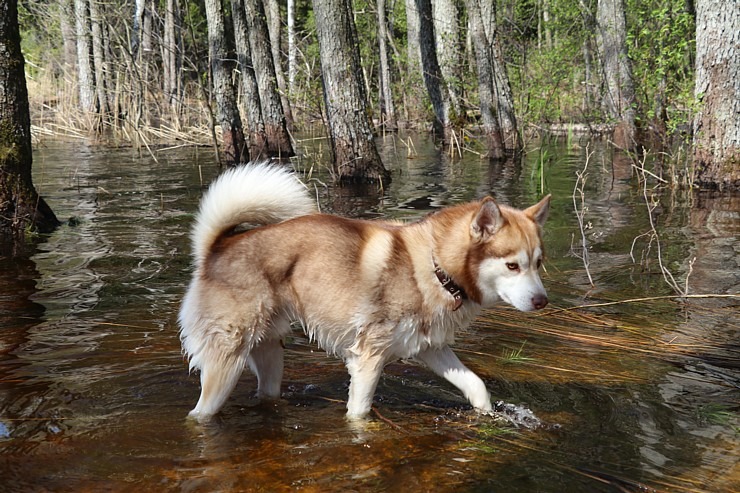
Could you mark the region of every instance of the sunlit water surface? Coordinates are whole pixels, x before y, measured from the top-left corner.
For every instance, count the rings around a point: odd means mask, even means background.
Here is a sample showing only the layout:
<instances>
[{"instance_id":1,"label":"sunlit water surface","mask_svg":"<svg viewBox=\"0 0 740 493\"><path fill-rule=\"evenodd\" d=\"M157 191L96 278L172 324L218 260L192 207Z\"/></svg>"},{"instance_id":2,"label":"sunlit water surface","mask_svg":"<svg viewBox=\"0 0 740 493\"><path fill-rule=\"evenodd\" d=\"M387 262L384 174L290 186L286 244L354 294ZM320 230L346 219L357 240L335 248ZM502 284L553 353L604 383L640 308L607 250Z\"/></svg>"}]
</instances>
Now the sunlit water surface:
<instances>
[{"instance_id":1,"label":"sunlit water surface","mask_svg":"<svg viewBox=\"0 0 740 493\"><path fill-rule=\"evenodd\" d=\"M487 313L457 339L456 351L487 383L494 398L530 408L546 425L531 431L475 415L456 390L421 367L401 362L390 364L379 386L372 418L363 426L348 424L343 415L349 377L343 366L297 333L288 341L282 400L263 405L254 398L255 378L246 372L218 421L203 427L185 419L199 394L197 375L189 375L180 351L176 313L191 271L188 234L200 196L217 171L211 150L186 148L157 151L156 160L129 148L90 147L78 142L48 143L35 150L35 183L65 225L43 242L32 256L0 259L0 491L570 491L740 491L739 363L738 298L717 297L610 302L675 295L664 279L656 254L682 288L687 277L691 294L738 294L739 199L665 191L657 195L653 213L659 236L651 238L645 195L628 160L615 158L599 144L589 145L584 224L594 288L589 285L572 197L577 173L587 164L585 142L531 147L521 164L488 164L472 153L456 159L441 156L429 141L415 136L410 151L408 141L389 137L382 142L384 162L393 170L394 182L381 193L329 187L319 147L307 147L298 165L325 211L360 217L390 217L413 220L437 208L491 194L506 203L527 207L548 192L554 196L545 236L548 256L544 278L552 303L543 313L523 315L505 307ZM596 302L599 307L569 309Z\"/></svg>"}]
</instances>

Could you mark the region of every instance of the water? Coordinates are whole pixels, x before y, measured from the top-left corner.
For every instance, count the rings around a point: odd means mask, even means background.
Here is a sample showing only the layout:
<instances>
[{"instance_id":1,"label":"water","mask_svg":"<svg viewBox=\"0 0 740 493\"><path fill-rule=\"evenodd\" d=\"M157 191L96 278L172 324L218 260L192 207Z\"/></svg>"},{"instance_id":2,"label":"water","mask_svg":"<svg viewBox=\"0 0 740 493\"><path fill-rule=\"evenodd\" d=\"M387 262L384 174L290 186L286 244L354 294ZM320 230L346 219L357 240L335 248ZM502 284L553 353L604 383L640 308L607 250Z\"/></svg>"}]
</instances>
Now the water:
<instances>
[{"instance_id":1,"label":"water","mask_svg":"<svg viewBox=\"0 0 740 493\"><path fill-rule=\"evenodd\" d=\"M583 491L740 491L739 346L736 297L658 298L673 295L658 266L656 237L640 236L651 228L642 190L628 163L614 159L602 145L590 144L585 220L593 287L587 282L572 196L577 171L585 166L586 146L552 144L544 152L533 146L520 167L511 163L490 166L472 154L456 160L440 156L429 141L415 136L412 156L399 138L383 141L383 158L394 171L394 183L381 194L325 186L330 180L318 165L309 181L325 210L353 216L415 219L439 207L493 193L500 200L520 207L533 204L543 188L555 196L545 235L548 256L544 278L552 303L542 314L522 314L504 307L486 313L469 329L459 334L456 353L485 380L500 411L521 422L541 421L541 426L521 426L472 412L457 391L421 367L401 362L389 365L379 387L372 419L362 427L343 420L348 378L342 363L325 355L298 333L288 342L283 400L266 405L254 399L255 379L246 373L217 422L201 427L184 419L199 395L197 376L188 374L177 337L176 312L190 273L188 232L202 189L216 173L211 151L186 148L156 152L157 160L128 148L99 148L75 142L48 143L35 151L35 181L61 220L73 218L27 257L0 259L0 491ZM688 272L690 294L738 294L739 198L661 191L654 212L663 263L682 287ZM300 167L306 171L321 159L319 147L305 147ZM569 310L575 306L596 303L601 306ZM638 297L648 300L608 304Z\"/></svg>"}]
</instances>

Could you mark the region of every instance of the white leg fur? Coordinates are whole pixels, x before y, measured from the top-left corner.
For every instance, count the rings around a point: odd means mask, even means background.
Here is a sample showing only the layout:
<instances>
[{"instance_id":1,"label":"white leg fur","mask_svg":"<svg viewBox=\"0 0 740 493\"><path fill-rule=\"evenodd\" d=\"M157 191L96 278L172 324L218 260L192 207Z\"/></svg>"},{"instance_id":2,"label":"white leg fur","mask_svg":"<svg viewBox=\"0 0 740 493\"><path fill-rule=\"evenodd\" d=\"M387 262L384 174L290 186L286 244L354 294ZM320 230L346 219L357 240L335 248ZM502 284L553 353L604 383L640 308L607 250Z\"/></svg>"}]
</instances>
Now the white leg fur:
<instances>
[{"instance_id":1,"label":"white leg fur","mask_svg":"<svg viewBox=\"0 0 740 493\"><path fill-rule=\"evenodd\" d=\"M443 377L459 389L476 409L486 412L492 410L489 394L483 381L473 372L463 365L451 349L447 345L437 349L430 348L419 353L416 358L437 374Z\"/></svg>"},{"instance_id":2,"label":"white leg fur","mask_svg":"<svg viewBox=\"0 0 740 493\"><path fill-rule=\"evenodd\" d=\"M281 384L284 366L284 352L280 339L270 339L262 342L251 351L248 358L248 362L250 369L256 374L258 381L258 396L262 398L275 399L279 398L281 394Z\"/></svg>"},{"instance_id":3,"label":"white leg fur","mask_svg":"<svg viewBox=\"0 0 740 493\"><path fill-rule=\"evenodd\" d=\"M365 417L370 412L374 394L384 366L385 361L379 356L370 357L356 356L349 356L346 361L346 365L350 375L350 381L349 396L347 406L347 417L351 419L356 419Z\"/></svg>"},{"instance_id":4,"label":"white leg fur","mask_svg":"<svg viewBox=\"0 0 740 493\"><path fill-rule=\"evenodd\" d=\"M231 355L203 361L200 371L201 393L197 406L188 414L200 420L205 420L214 415L219 411L235 387L244 369L244 358L240 355Z\"/></svg>"}]
</instances>

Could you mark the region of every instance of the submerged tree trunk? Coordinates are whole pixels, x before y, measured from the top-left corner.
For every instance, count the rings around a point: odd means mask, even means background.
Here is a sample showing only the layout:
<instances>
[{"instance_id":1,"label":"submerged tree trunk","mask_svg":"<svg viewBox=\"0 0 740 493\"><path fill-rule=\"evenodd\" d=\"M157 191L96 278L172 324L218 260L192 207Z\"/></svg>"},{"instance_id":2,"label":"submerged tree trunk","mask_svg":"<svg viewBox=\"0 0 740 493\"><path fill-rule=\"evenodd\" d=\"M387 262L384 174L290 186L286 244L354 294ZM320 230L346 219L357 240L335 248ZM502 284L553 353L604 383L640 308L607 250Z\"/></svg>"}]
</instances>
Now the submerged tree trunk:
<instances>
[{"instance_id":1,"label":"submerged tree trunk","mask_svg":"<svg viewBox=\"0 0 740 493\"><path fill-rule=\"evenodd\" d=\"M18 21L17 0L7 0L0 3L0 239L16 241L22 240L27 232L51 232L58 224L56 217L45 201L37 193L32 182L32 153L29 104L24 69L25 62L21 49Z\"/></svg>"},{"instance_id":2,"label":"submerged tree trunk","mask_svg":"<svg viewBox=\"0 0 740 493\"><path fill-rule=\"evenodd\" d=\"M388 30L386 15L386 5L385 0L377 0L378 30L378 42L380 54L380 84L381 94L380 103L382 119L382 123L386 129L395 130L397 127L396 117L391 84L391 73L387 42Z\"/></svg>"},{"instance_id":3,"label":"submerged tree trunk","mask_svg":"<svg viewBox=\"0 0 740 493\"><path fill-rule=\"evenodd\" d=\"M738 50L740 43L740 9L731 7L723 0L697 0L695 98L702 103L694 121L694 159L698 183L705 187L740 190L740 54Z\"/></svg>"},{"instance_id":4,"label":"submerged tree trunk","mask_svg":"<svg viewBox=\"0 0 740 493\"><path fill-rule=\"evenodd\" d=\"M371 181L387 183L390 179L390 175L384 167L377 150L367 111L367 100L364 88L362 71L350 0L313 0L319 45L323 87L330 140L332 145L335 175L340 181L361 182Z\"/></svg>"},{"instance_id":5,"label":"submerged tree trunk","mask_svg":"<svg viewBox=\"0 0 740 493\"><path fill-rule=\"evenodd\" d=\"M442 139L445 145L450 143L451 135L450 108L450 97L439 66L435 44L434 27L432 17L431 0L414 0L419 14L419 40L421 59L421 63L424 81L433 109L435 117L433 125L433 132L437 137Z\"/></svg>"},{"instance_id":6,"label":"submerged tree trunk","mask_svg":"<svg viewBox=\"0 0 740 493\"><path fill-rule=\"evenodd\" d=\"M606 115L617 122L617 127L614 134L614 142L616 146L625 149L634 149L636 145L635 102L635 93L630 61L628 55L626 39L626 26L624 0L598 0L596 19L596 39L601 62L604 87L603 92L602 105Z\"/></svg>"},{"instance_id":7,"label":"submerged tree trunk","mask_svg":"<svg viewBox=\"0 0 740 493\"><path fill-rule=\"evenodd\" d=\"M294 155L292 144L290 138L279 92L264 7L261 0L244 0L250 49L258 88L265 133L268 147L267 151L270 156L283 157L289 157Z\"/></svg>"},{"instance_id":8,"label":"submerged tree trunk","mask_svg":"<svg viewBox=\"0 0 740 493\"><path fill-rule=\"evenodd\" d=\"M236 97L229 68L227 64L228 51L224 31L224 17L220 0L205 0L208 34L209 53L213 91L216 101L216 119L223 132L223 157L226 165L235 165L249 160L247 148L244 137L242 124L236 101Z\"/></svg>"}]
</instances>

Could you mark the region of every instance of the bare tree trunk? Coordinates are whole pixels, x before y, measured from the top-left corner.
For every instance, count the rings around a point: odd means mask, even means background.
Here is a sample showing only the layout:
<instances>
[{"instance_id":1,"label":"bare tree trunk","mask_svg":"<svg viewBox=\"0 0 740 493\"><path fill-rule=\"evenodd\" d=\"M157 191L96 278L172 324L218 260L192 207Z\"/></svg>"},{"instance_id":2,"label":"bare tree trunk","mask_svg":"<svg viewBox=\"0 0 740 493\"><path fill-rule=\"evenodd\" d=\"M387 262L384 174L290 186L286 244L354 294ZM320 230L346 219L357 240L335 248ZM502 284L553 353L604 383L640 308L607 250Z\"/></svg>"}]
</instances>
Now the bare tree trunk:
<instances>
[{"instance_id":1,"label":"bare tree trunk","mask_svg":"<svg viewBox=\"0 0 740 493\"><path fill-rule=\"evenodd\" d=\"M388 31L385 0L377 0L378 30L378 40L380 55L380 85L381 91L380 106L383 119L382 123L387 130L397 130L397 123L393 98L391 82L391 71L387 45Z\"/></svg>"},{"instance_id":2,"label":"bare tree trunk","mask_svg":"<svg viewBox=\"0 0 740 493\"><path fill-rule=\"evenodd\" d=\"M433 124L433 133L443 140L444 144L449 144L451 136L450 109L450 97L441 72L437 58L431 2L430 0L415 0L416 6L419 13L419 41L424 82L435 114L435 120Z\"/></svg>"},{"instance_id":3,"label":"bare tree trunk","mask_svg":"<svg viewBox=\"0 0 740 493\"><path fill-rule=\"evenodd\" d=\"M288 47L288 92L291 97L294 95L296 89L297 59L297 55L295 25L295 0L287 0L287 25Z\"/></svg>"},{"instance_id":4,"label":"bare tree trunk","mask_svg":"<svg viewBox=\"0 0 740 493\"><path fill-rule=\"evenodd\" d=\"M7 0L0 3L0 130L0 201L0 240L22 241L28 231L50 232L59 224L53 212L44 200L37 193L32 182L32 149L30 125L30 114L24 68L25 61L21 50L18 20L17 0Z\"/></svg>"},{"instance_id":5,"label":"bare tree trunk","mask_svg":"<svg viewBox=\"0 0 740 493\"><path fill-rule=\"evenodd\" d=\"M262 159L269 157L267 140L260 102L259 91L251 56L251 51L247 37L247 27L244 0L231 0L237 58L239 67L242 92L242 105L245 109L248 133L247 137L250 157L255 160Z\"/></svg>"},{"instance_id":6,"label":"bare tree trunk","mask_svg":"<svg viewBox=\"0 0 740 493\"><path fill-rule=\"evenodd\" d=\"M77 55L75 17L73 0L60 0L60 28L62 36L63 46L63 56L64 70L69 75L73 75L73 70L76 66Z\"/></svg>"},{"instance_id":7,"label":"bare tree trunk","mask_svg":"<svg viewBox=\"0 0 740 493\"><path fill-rule=\"evenodd\" d=\"M351 0L313 0L319 45L324 95L334 162L334 171L338 180L354 182L390 182L390 175L383 165L375 145L375 141L367 113L367 99L365 93L357 39L352 14Z\"/></svg>"},{"instance_id":8,"label":"bare tree trunk","mask_svg":"<svg viewBox=\"0 0 740 493\"><path fill-rule=\"evenodd\" d=\"M404 108L406 119L417 119L423 111L424 104L423 83L424 85L421 64L421 52L419 38L420 23L419 12L416 4L416 0L405 0L406 19L407 23L406 80L409 85L407 89L409 96L409 100Z\"/></svg>"},{"instance_id":9,"label":"bare tree trunk","mask_svg":"<svg viewBox=\"0 0 740 493\"><path fill-rule=\"evenodd\" d=\"M460 41L459 14L456 2L452 0L433 0L432 5L432 14L436 45L437 58L442 76L448 91L450 102L450 109L454 120L458 119L462 111L462 99L461 86L462 76L460 72L462 66L461 62Z\"/></svg>"},{"instance_id":10,"label":"bare tree trunk","mask_svg":"<svg viewBox=\"0 0 740 493\"><path fill-rule=\"evenodd\" d=\"M89 4L92 33L92 43L93 59L95 75L95 84L100 113L104 119L109 120L111 111L108 93L108 89L110 86L108 65L106 60L104 42L106 35L106 28L98 0L90 0Z\"/></svg>"},{"instance_id":11,"label":"bare tree trunk","mask_svg":"<svg viewBox=\"0 0 740 493\"><path fill-rule=\"evenodd\" d=\"M236 97L231 76L231 72L227 64L228 51L224 31L224 19L220 0L205 0L208 31L209 54L211 71L213 92L216 100L216 119L223 132L223 155L226 165L235 165L249 160L248 152L243 133L241 120L236 102Z\"/></svg>"},{"instance_id":12,"label":"bare tree trunk","mask_svg":"<svg viewBox=\"0 0 740 493\"><path fill-rule=\"evenodd\" d=\"M277 83L264 7L261 0L244 0L248 33L252 59L259 92L259 97L268 147L267 151L272 156L290 157L294 155L293 149L287 127Z\"/></svg>"},{"instance_id":13,"label":"bare tree trunk","mask_svg":"<svg viewBox=\"0 0 740 493\"><path fill-rule=\"evenodd\" d=\"M697 0L696 5L697 15L695 93L696 100L701 101L700 109L694 120L694 162L698 173L697 182L704 187L740 190L740 54L737 49L740 44L740 9L731 7L723 0Z\"/></svg>"},{"instance_id":14,"label":"bare tree trunk","mask_svg":"<svg viewBox=\"0 0 740 493\"><path fill-rule=\"evenodd\" d=\"M75 10L78 78L79 101L79 105L82 110L90 113L98 111L98 103L95 91L95 82L91 57L90 21L87 0L74 0Z\"/></svg>"},{"instance_id":15,"label":"bare tree trunk","mask_svg":"<svg viewBox=\"0 0 740 493\"><path fill-rule=\"evenodd\" d=\"M624 5L624 0L598 0L597 6L596 25L597 29L596 36L598 50L601 60L604 87L602 102L603 109L609 118L616 120L618 124L614 134L614 144L623 149L634 149L636 145L635 102L635 94L630 61L628 56L626 40L626 25Z\"/></svg>"},{"instance_id":16,"label":"bare tree trunk","mask_svg":"<svg viewBox=\"0 0 740 493\"><path fill-rule=\"evenodd\" d=\"M167 0L164 24L164 40L162 52L164 75L164 85L165 99L172 109L175 115L179 115L182 106L183 88L182 60L183 52L183 48L182 25L180 15L180 6L178 0Z\"/></svg>"},{"instance_id":17,"label":"bare tree trunk","mask_svg":"<svg viewBox=\"0 0 740 493\"><path fill-rule=\"evenodd\" d=\"M487 157L503 158L507 151L511 153L520 150L522 145L517 126L512 95L497 36L496 15L493 0L466 0L471 35L474 48L477 68L482 125L487 141Z\"/></svg>"},{"instance_id":18,"label":"bare tree trunk","mask_svg":"<svg viewBox=\"0 0 740 493\"><path fill-rule=\"evenodd\" d=\"M266 7L270 42L277 83L280 95L283 110L288 128L293 128L293 120L292 109L288 95L288 89L285 78L283 67L282 42L282 26L280 12L280 7L277 0L265 0L267 3Z\"/></svg>"}]
</instances>

